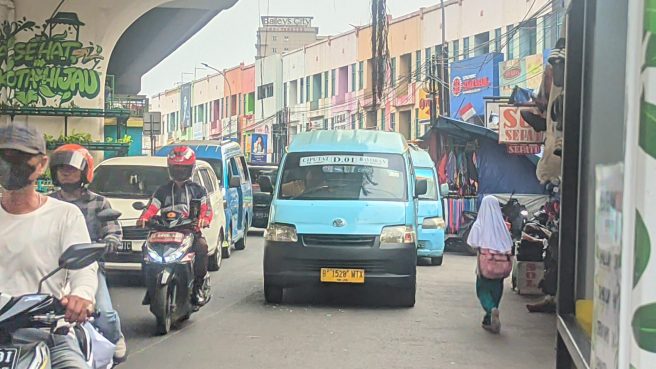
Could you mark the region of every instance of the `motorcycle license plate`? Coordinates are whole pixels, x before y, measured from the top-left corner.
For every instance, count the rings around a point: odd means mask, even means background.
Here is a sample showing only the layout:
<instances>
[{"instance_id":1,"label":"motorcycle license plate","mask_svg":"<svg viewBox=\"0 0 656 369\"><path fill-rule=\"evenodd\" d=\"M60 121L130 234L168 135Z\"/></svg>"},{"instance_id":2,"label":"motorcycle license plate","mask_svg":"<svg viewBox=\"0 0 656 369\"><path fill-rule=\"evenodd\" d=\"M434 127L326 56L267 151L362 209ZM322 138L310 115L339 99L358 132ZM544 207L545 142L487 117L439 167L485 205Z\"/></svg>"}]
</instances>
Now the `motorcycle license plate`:
<instances>
[{"instance_id":1,"label":"motorcycle license plate","mask_svg":"<svg viewBox=\"0 0 656 369\"><path fill-rule=\"evenodd\" d=\"M255 214L255 218L258 219L263 219L267 218L268 214L269 213L260 212L256 212Z\"/></svg>"},{"instance_id":2,"label":"motorcycle license plate","mask_svg":"<svg viewBox=\"0 0 656 369\"><path fill-rule=\"evenodd\" d=\"M348 269L326 268L321 268L321 276L320 278L321 282L340 283L360 283L360 284L365 282L365 269Z\"/></svg>"},{"instance_id":3,"label":"motorcycle license plate","mask_svg":"<svg viewBox=\"0 0 656 369\"><path fill-rule=\"evenodd\" d=\"M0 348L0 369L15 369L18 360L19 352L18 348Z\"/></svg>"},{"instance_id":4,"label":"motorcycle license plate","mask_svg":"<svg viewBox=\"0 0 656 369\"><path fill-rule=\"evenodd\" d=\"M118 251L125 252L132 252L132 242L130 241L123 241L122 244L121 249ZM1 367L0 369L2 369Z\"/></svg>"}]
</instances>

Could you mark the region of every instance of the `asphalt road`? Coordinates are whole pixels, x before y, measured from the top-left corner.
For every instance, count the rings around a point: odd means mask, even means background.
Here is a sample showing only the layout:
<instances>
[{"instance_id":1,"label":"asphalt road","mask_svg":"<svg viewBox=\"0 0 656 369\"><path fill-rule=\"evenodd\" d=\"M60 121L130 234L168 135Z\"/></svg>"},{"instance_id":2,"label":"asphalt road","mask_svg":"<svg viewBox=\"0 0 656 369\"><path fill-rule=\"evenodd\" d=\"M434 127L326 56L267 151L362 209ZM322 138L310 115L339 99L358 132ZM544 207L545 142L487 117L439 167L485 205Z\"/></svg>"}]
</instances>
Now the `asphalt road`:
<instances>
[{"instance_id":1,"label":"asphalt road","mask_svg":"<svg viewBox=\"0 0 656 369\"><path fill-rule=\"evenodd\" d=\"M506 289L501 309L502 335L494 336L480 329L482 313L474 292L474 257L447 253L443 267L424 266L418 267L418 291L416 307L410 309L374 306L385 297L379 290L363 294L360 289L296 290L286 293L284 305L268 305L264 303L262 283L262 261L263 241L260 234L251 234L245 251L233 252L232 258L225 260L220 271L212 274L213 300L190 320L166 336L155 336L154 318L141 303L144 291L129 275L110 278L111 292L115 306L120 313L130 352L129 360L121 368L189 369L194 368L345 368L373 368L552 369L555 365L555 321L552 315L529 315L523 305L530 300Z\"/></svg>"}]
</instances>

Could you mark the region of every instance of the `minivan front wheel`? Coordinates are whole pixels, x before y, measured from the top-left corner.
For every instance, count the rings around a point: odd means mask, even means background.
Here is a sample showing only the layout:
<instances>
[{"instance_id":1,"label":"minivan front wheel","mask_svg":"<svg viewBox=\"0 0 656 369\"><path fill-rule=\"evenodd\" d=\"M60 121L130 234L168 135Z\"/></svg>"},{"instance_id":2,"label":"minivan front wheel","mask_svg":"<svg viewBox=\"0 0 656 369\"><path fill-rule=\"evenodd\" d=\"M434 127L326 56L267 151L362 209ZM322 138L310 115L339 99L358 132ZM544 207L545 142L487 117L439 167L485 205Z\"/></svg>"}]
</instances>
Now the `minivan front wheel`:
<instances>
[{"instance_id":1,"label":"minivan front wheel","mask_svg":"<svg viewBox=\"0 0 656 369\"><path fill-rule=\"evenodd\" d=\"M245 225L243 237L235 243L235 249L238 250L243 250L246 248L246 244L248 232L248 227L246 226Z\"/></svg>"},{"instance_id":2,"label":"minivan front wheel","mask_svg":"<svg viewBox=\"0 0 656 369\"><path fill-rule=\"evenodd\" d=\"M229 227L224 243L221 248L222 256L222 257L227 259L231 257L232 239L232 231ZM227 242L227 247L226 245Z\"/></svg>"},{"instance_id":3,"label":"minivan front wheel","mask_svg":"<svg viewBox=\"0 0 656 369\"><path fill-rule=\"evenodd\" d=\"M223 257L223 251L222 253L223 245L223 238L224 238L223 234L220 234L218 239L216 251L210 256L208 266L208 270L214 272L220 270L221 264Z\"/></svg>"}]
</instances>

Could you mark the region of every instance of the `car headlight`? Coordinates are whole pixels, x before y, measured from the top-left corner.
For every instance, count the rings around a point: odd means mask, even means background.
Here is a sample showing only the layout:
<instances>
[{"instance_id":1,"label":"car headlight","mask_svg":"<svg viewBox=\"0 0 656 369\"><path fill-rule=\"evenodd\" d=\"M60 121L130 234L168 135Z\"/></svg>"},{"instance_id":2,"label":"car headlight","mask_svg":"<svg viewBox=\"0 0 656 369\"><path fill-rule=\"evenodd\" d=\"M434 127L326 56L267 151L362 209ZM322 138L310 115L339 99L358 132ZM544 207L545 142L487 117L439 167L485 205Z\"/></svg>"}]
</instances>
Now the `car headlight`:
<instances>
[{"instance_id":1,"label":"car headlight","mask_svg":"<svg viewBox=\"0 0 656 369\"><path fill-rule=\"evenodd\" d=\"M384 227L381 233L380 241L381 246L387 244L402 244L415 245L416 239L416 234L414 228L411 226L392 226L388 227Z\"/></svg>"},{"instance_id":2,"label":"car headlight","mask_svg":"<svg viewBox=\"0 0 656 369\"><path fill-rule=\"evenodd\" d=\"M290 225L275 224L271 224L265 231L265 240L269 241L280 242L298 242L298 237L297 232L295 227Z\"/></svg>"},{"instance_id":3,"label":"car headlight","mask_svg":"<svg viewBox=\"0 0 656 369\"><path fill-rule=\"evenodd\" d=\"M446 228L444 219L440 217L433 217L431 218L426 218L423 220L422 227L424 229L444 229Z\"/></svg>"}]
</instances>

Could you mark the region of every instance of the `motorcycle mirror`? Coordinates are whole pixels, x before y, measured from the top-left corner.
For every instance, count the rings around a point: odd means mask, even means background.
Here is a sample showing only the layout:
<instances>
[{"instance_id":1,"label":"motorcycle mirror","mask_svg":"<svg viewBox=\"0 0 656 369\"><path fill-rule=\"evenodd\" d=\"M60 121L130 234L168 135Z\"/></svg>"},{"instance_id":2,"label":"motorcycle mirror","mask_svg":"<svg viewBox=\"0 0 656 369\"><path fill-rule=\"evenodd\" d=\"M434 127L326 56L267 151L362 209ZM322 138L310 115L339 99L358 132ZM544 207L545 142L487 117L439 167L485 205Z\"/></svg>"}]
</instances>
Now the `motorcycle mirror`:
<instances>
[{"instance_id":1,"label":"motorcycle mirror","mask_svg":"<svg viewBox=\"0 0 656 369\"><path fill-rule=\"evenodd\" d=\"M143 202L137 201L132 204L133 209L140 211L144 210L146 207L146 206Z\"/></svg>"},{"instance_id":2,"label":"motorcycle mirror","mask_svg":"<svg viewBox=\"0 0 656 369\"><path fill-rule=\"evenodd\" d=\"M40 280L37 293L41 293L43 283L62 269L73 270L78 270L86 267L101 259L106 250L106 244L78 244L70 246L60 257L58 262L59 266L53 271Z\"/></svg>"},{"instance_id":3,"label":"motorcycle mirror","mask_svg":"<svg viewBox=\"0 0 656 369\"><path fill-rule=\"evenodd\" d=\"M97 213L97 218L102 221L105 222L114 221L119 219L122 214L120 211L113 209L110 208L102 210L101 211Z\"/></svg>"}]
</instances>

